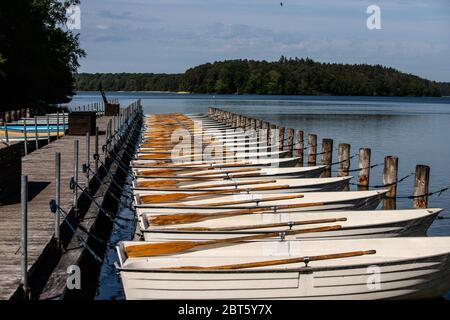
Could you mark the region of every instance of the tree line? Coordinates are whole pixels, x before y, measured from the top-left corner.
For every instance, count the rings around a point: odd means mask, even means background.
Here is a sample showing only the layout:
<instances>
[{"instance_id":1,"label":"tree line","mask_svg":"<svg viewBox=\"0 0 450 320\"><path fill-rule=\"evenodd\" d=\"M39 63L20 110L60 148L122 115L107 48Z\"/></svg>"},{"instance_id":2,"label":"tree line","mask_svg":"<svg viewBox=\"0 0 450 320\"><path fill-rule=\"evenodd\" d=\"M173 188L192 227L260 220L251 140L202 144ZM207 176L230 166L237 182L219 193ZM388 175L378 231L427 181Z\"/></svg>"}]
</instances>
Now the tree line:
<instances>
[{"instance_id":1,"label":"tree line","mask_svg":"<svg viewBox=\"0 0 450 320\"><path fill-rule=\"evenodd\" d=\"M450 84L427 80L411 74L404 73L392 68L379 65L355 64L320 63L308 58L287 58L283 56L275 62L248 60L229 60L203 64L189 69L183 74L125 73L100 73L92 74L82 73L76 76L76 89L82 91L95 91L101 87L105 90L112 91L185 91L193 93L293 95L335 95L364 96L436 96L447 95L450 91Z\"/></svg>"}]
</instances>

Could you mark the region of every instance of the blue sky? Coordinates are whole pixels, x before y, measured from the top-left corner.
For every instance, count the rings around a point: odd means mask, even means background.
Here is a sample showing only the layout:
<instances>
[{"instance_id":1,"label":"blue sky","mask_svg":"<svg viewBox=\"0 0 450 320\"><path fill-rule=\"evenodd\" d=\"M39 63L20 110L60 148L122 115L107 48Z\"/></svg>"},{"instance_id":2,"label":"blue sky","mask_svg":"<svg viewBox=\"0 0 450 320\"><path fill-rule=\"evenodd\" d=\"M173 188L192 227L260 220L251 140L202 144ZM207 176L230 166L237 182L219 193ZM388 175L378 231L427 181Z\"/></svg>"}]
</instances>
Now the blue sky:
<instances>
[{"instance_id":1,"label":"blue sky","mask_svg":"<svg viewBox=\"0 0 450 320\"><path fill-rule=\"evenodd\" d=\"M170 73L183 72L189 67L218 60L242 58L276 60L282 55L290 57L307 57L324 62L383 64L433 80L450 82L450 0L421 1L417 0L284 0L281 7L280 0L81 0L81 24L80 37L82 46L89 55L81 61L80 72L165 72ZM381 30L370 30L366 27L367 7L374 4L381 8Z\"/></svg>"}]
</instances>

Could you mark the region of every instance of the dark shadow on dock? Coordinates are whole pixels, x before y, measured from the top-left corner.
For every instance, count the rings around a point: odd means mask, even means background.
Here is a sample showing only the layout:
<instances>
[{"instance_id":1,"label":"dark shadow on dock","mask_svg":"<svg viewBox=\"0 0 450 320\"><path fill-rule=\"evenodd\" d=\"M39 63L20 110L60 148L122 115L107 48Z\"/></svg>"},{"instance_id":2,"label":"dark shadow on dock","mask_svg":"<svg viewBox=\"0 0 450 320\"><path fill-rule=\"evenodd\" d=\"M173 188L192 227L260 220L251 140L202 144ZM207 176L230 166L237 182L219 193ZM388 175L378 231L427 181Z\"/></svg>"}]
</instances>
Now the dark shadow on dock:
<instances>
[{"instance_id":1,"label":"dark shadow on dock","mask_svg":"<svg viewBox=\"0 0 450 320\"><path fill-rule=\"evenodd\" d=\"M51 182L46 181L42 181L36 182L31 180L28 184L28 201L30 201L42 192L50 183ZM0 205L11 205L20 203L20 193L15 193L17 194L12 195L6 199L1 202Z\"/></svg>"}]
</instances>

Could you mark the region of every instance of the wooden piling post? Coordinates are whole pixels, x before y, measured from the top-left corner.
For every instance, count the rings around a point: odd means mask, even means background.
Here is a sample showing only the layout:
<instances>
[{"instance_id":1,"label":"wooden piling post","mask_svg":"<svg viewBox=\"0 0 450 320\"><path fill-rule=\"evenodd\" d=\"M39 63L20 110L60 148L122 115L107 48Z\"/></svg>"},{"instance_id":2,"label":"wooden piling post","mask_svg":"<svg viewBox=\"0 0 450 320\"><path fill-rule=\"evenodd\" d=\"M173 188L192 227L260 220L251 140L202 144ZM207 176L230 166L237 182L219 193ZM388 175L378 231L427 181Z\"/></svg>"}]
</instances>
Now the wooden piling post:
<instances>
[{"instance_id":1,"label":"wooden piling post","mask_svg":"<svg viewBox=\"0 0 450 320\"><path fill-rule=\"evenodd\" d=\"M337 176L340 177L348 176L349 175L350 165L350 144L345 143L341 143L338 147L338 171Z\"/></svg>"},{"instance_id":2,"label":"wooden piling post","mask_svg":"<svg viewBox=\"0 0 450 320\"><path fill-rule=\"evenodd\" d=\"M278 150L281 151L283 150L284 145L285 141L284 140L284 136L285 128L280 126L277 126L276 133L277 131L277 138L276 142L278 145Z\"/></svg>"},{"instance_id":3,"label":"wooden piling post","mask_svg":"<svg viewBox=\"0 0 450 320\"><path fill-rule=\"evenodd\" d=\"M331 167L332 159L333 145L333 141L332 139L324 138L322 141L322 150L321 165L325 165L326 167L321 176L322 177L331 177Z\"/></svg>"},{"instance_id":4,"label":"wooden piling post","mask_svg":"<svg viewBox=\"0 0 450 320\"><path fill-rule=\"evenodd\" d=\"M269 126L268 135L268 145L271 146L275 145L276 143L276 135L275 130L276 132L276 126L274 124L270 124Z\"/></svg>"},{"instance_id":5,"label":"wooden piling post","mask_svg":"<svg viewBox=\"0 0 450 320\"><path fill-rule=\"evenodd\" d=\"M239 126L245 131L246 118L245 117L241 115L240 118L240 124Z\"/></svg>"},{"instance_id":6,"label":"wooden piling post","mask_svg":"<svg viewBox=\"0 0 450 320\"><path fill-rule=\"evenodd\" d=\"M387 186L388 192L386 193L386 197L393 198L395 198L397 193L398 166L398 158L393 156L387 156L384 160L383 180L383 184Z\"/></svg>"},{"instance_id":7,"label":"wooden piling post","mask_svg":"<svg viewBox=\"0 0 450 320\"><path fill-rule=\"evenodd\" d=\"M250 125L251 129L256 130L257 128L257 122L255 118L251 118Z\"/></svg>"},{"instance_id":8,"label":"wooden piling post","mask_svg":"<svg viewBox=\"0 0 450 320\"><path fill-rule=\"evenodd\" d=\"M252 127L252 122L251 124L252 119L248 117L246 117L245 131L246 130L250 130Z\"/></svg>"},{"instance_id":9,"label":"wooden piling post","mask_svg":"<svg viewBox=\"0 0 450 320\"><path fill-rule=\"evenodd\" d=\"M262 129L260 139L266 147L267 146L269 145L269 137L270 139L269 132L270 125L268 122L264 121L262 123Z\"/></svg>"},{"instance_id":10,"label":"wooden piling post","mask_svg":"<svg viewBox=\"0 0 450 320\"><path fill-rule=\"evenodd\" d=\"M316 165L317 153L317 135L313 134L308 134L308 165L310 166L314 166Z\"/></svg>"},{"instance_id":11,"label":"wooden piling post","mask_svg":"<svg viewBox=\"0 0 450 320\"><path fill-rule=\"evenodd\" d=\"M428 198L427 194L429 193L429 187L430 167L425 165L416 165L415 177L413 195L413 207L417 209L422 209L428 207Z\"/></svg>"},{"instance_id":12,"label":"wooden piling post","mask_svg":"<svg viewBox=\"0 0 450 320\"><path fill-rule=\"evenodd\" d=\"M260 119L256 119L255 122L255 130L258 131L262 129L262 121Z\"/></svg>"},{"instance_id":13,"label":"wooden piling post","mask_svg":"<svg viewBox=\"0 0 450 320\"><path fill-rule=\"evenodd\" d=\"M60 248L60 208L59 208L61 204L60 198L61 184L61 155L59 152L55 153L55 200L57 204L56 212L55 213L55 217L54 234L56 245L57 250L61 249Z\"/></svg>"},{"instance_id":14,"label":"wooden piling post","mask_svg":"<svg viewBox=\"0 0 450 320\"><path fill-rule=\"evenodd\" d=\"M21 261L21 283L23 290L25 298L28 298L29 287L28 282L28 220L28 178L26 175L22 175L21 178L21 243L20 245L22 250Z\"/></svg>"},{"instance_id":15,"label":"wooden piling post","mask_svg":"<svg viewBox=\"0 0 450 320\"><path fill-rule=\"evenodd\" d=\"M285 150L289 152L289 157L292 157L293 153L293 143L294 133L294 129L290 128L285 128L284 137L284 146L283 150Z\"/></svg>"},{"instance_id":16,"label":"wooden piling post","mask_svg":"<svg viewBox=\"0 0 450 320\"><path fill-rule=\"evenodd\" d=\"M293 152L293 157L295 157L299 158L297 162L296 166L303 167L304 161L303 157L304 153L304 134L302 130L297 129L294 131Z\"/></svg>"},{"instance_id":17,"label":"wooden piling post","mask_svg":"<svg viewBox=\"0 0 450 320\"><path fill-rule=\"evenodd\" d=\"M368 189L369 183L370 174L371 156L371 149L369 148L360 148L359 151L359 165L358 184L357 182L359 190L364 190Z\"/></svg>"},{"instance_id":18,"label":"wooden piling post","mask_svg":"<svg viewBox=\"0 0 450 320\"><path fill-rule=\"evenodd\" d=\"M393 156L387 156L384 160L383 179L383 183L387 187L388 191L384 200L383 201L383 208L386 210L395 210L396 208L397 181L398 177L398 158Z\"/></svg>"}]
</instances>

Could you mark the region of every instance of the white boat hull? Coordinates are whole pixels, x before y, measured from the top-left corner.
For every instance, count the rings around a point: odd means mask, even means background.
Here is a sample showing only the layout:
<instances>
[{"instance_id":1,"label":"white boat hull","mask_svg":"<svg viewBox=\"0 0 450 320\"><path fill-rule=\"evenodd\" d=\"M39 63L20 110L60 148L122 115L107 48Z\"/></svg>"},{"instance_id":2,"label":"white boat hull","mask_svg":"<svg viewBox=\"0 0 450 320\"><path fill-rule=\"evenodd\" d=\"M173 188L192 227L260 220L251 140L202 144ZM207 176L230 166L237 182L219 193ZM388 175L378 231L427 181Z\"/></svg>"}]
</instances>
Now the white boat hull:
<instances>
[{"instance_id":1,"label":"white boat hull","mask_svg":"<svg viewBox=\"0 0 450 320\"><path fill-rule=\"evenodd\" d=\"M427 230L442 209L424 209L420 210L390 210L329 212L325 213L311 212L255 214L208 220L195 223L162 226L150 225L146 214L140 216L141 233L146 241L197 241L232 238L233 237L248 236L260 233L275 232L338 225L342 226L342 229L324 232L299 234L292 236L287 236L286 239L305 240L326 240L371 238L425 236ZM290 228L286 225L274 228L257 228L258 225L296 221L312 221L327 218L347 218L344 221L299 225ZM224 231L208 231L174 230L178 228L196 228L203 227L212 228L245 226L251 225L256 227L246 230ZM264 239L259 241L268 241Z\"/></svg>"},{"instance_id":2,"label":"white boat hull","mask_svg":"<svg viewBox=\"0 0 450 320\"><path fill-rule=\"evenodd\" d=\"M126 259L121 249L117 249L122 260L118 267L127 299L270 299L321 299L346 300L426 298L440 297L450 289L450 238L406 238L350 240L322 241L293 241L241 244L230 247L191 252L180 255ZM168 267L203 265L204 266L240 263L244 261L260 261L356 250L376 250L376 254L358 257L310 262L307 268L303 263L291 265L234 270L163 270Z\"/></svg>"},{"instance_id":3,"label":"white boat hull","mask_svg":"<svg viewBox=\"0 0 450 320\"><path fill-rule=\"evenodd\" d=\"M138 178L133 181L133 190L143 191L147 190L152 192L152 194L177 193L188 193L194 195L200 192L209 192L227 190L233 191L237 188L241 189L245 192L250 193L259 193L263 194L268 193L278 193L282 194L287 193L337 191L341 191L348 183L351 177L340 177L336 178L303 178L297 179L293 178L289 179L276 179L274 183L254 184L250 184L251 180L250 179L249 184L232 186L230 181L224 180L191 184L186 184L184 187L178 186L174 189L163 190L159 188L140 187L141 184L149 180ZM270 187L276 187L279 186L288 186L288 188L278 189L269 189ZM254 191L250 188L262 188L260 187L267 188L269 190L260 190L258 189ZM206 188L207 186L213 184L217 186L213 188ZM222 181L225 186L223 187L218 187ZM255 177L254 181L264 181L264 179L257 180Z\"/></svg>"},{"instance_id":4,"label":"white boat hull","mask_svg":"<svg viewBox=\"0 0 450 320\"><path fill-rule=\"evenodd\" d=\"M221 206L208 207L207 204L228 201L237 201L249 199L261 199L265 197L277 197L281 195L277 194L238 194L231 196L224 196L210 197L204 200L198 200L170 203L154 203L148 204L140 202L140 197L146 194L146 191L134 191L135 208L139 212L144 211L148 213L161 214L191 213L194 212L208 214L228 210L249 209L259 207L274 207L284 205L290 205L310 203L318 204L302 208L277 209L277 212L287 212L337 210L375 210L383 198L387 190L379 190L377 191L367 191L329 192L307 193L301 194L305 197L285 200L262 201L257 204L253 202L242 204L229 204Z\"/></svg>"}]
</instances>

